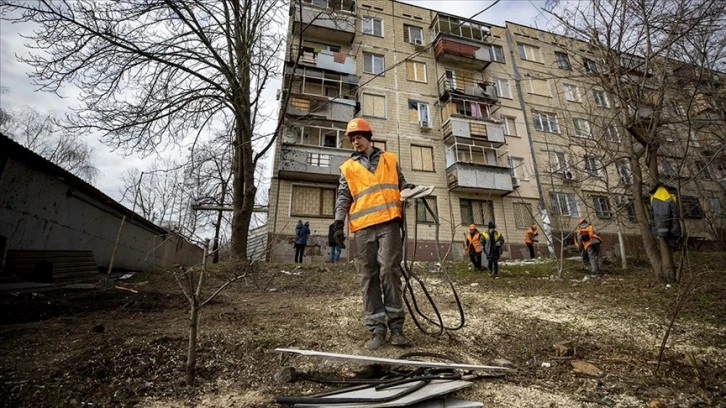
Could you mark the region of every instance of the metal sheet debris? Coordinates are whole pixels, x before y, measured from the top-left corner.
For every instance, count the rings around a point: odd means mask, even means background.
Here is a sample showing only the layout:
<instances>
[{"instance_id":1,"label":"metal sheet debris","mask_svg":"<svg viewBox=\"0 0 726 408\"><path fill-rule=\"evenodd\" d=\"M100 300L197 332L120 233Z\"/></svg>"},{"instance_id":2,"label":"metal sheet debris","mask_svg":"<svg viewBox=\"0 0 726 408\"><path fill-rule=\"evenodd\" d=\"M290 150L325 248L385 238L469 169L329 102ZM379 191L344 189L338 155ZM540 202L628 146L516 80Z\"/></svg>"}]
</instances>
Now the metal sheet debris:
<instances>
[{"instance_id":1,"label":"metal sheet debris","mask_svg":"<svg viewBox=\"0 0 726 408\"><path fill-rule=\"evenodd\" d=\"M457 381L443 380L432 380L429 384L422 388L402 397L392 401L379 403L373 402L368 403L340 404L335 403L331 404L321 403L311 404L295 403L294 408L322 408L326 407L345 408L353 408L357 407L374 408L408 407L420 402L471 386L471 382L456 380ZM417 383L409 383L379 390L372 387L354 390L321 397L322 399L347 398L358 398L381 399L395 395L410 387L414 386Z\"/></svg>"},{"instance_id":2,"label":"metal sheet debris","mask_svg":"<svg viewBox=\"0 0 726 408\"><path fill-rule=\"evenodd\" d=\"M451 399L439 398L429 400L417 403L411 406L413 408L480 408L484 406L482 402Z\"/></svg>"},{"instance_id":3,"label":"metal sheet debris","mask_svg":"<svg viewBox=\"0 0 726 408\"><path fill-rule=\"evenodd\" d=\"M405 366L428 367L449 368L454 369L477 370L504 371L515 371L510 368L497 366L477 365L454 363L432 362L383 358L355 355L321 352L309 350L278 348L275 351L301 354L302 355L358 361L363 362Z\"/></svg>"}]
</instances>

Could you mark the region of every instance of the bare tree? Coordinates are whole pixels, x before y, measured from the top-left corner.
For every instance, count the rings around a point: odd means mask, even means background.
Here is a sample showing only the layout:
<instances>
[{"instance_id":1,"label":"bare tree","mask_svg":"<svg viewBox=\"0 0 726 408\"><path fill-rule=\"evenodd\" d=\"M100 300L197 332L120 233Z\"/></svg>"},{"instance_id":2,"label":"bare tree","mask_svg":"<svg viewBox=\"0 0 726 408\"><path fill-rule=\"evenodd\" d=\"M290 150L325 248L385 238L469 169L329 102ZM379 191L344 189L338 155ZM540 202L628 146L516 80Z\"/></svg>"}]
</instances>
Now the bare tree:
<instances>
[{"instance_id":1,"label":"bare tree","mask_svg":"<svg viewBox=\"0 0 726 408\"><path fill-rule=\"evenodd\" d=\"M39 89L56 92L63 84L72 83L80 89L83 103L68 119L69 128L100 131L104 142L111 147L144 152L156 151L167 143L177 143L209 133L226 117L231 117L234 125L233 138L232 188L233 194L232 255L246 260L248 229L257 193L255 168L273 144L275 132L261 134L264 100L262 93L274 75L285 34L277 31L286 16L282 2L277 0L205 0L201 1L135 0L116 2L42 0L37 2L0 0L4 19L14 22L32 21L38 24L37 30L28 38L40 52L22 59L36 70L30 75Z\"/></svg>"},{"instance_id":2,"label":"bare tree","mask_svg":"<svg viewBox=\"0 0 726 408\"><path fill-rule=\"evenodd\" d=\"M93 149L78 135L65 131L59 126L53 114L43 114L34 108L26 106L19 109L8 111L0 110L0 132L4 134L22 145L88 182L92 182L98 174L98 169L92 163Z\"/></svg>"},{"instance_id":3,"label":"bare tree","mask_svg":"<svg viewBox=\"0 0 726 408\"><path fill-rule=\"evenodd\" d=\"M624 130L625 157L632 172L632 184L628 186L646 253L658 278L668 283L678 280L673 255L674 249L666 239L656 237L651 233L647 203L642 197L659 182L675 181L680 194L694 188L683 172L696 152L692 149L694 130L704 127L703 123L697 124L696 100L704 95L703 88L713 84L713 73L724 60L725 45L722 24L726 11L719 0L666 0L657 2L642 0L571 2L560 6L558 1L550 1L549 7L567 35L583 41L584 47L568 51L583 61L581 75L591 80L614 98L616 113L614 117ZM682 103L683 112L677 107Z\"/></svg>"}]
</instances>

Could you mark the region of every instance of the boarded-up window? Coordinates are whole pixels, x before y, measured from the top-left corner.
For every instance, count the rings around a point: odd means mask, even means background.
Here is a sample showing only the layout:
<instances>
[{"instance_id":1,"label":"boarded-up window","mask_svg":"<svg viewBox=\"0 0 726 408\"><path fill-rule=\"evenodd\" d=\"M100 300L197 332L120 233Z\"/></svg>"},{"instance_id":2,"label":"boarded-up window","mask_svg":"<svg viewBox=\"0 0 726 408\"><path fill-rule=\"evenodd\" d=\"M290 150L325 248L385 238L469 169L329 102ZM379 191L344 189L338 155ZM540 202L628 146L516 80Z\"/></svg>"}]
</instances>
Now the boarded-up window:
<instances>
[{"instance_id":1,"label":"boarded-up window","mask_svg":"<svg viewBox=\"0 0 726 408\"><path fill-rule=\"evenodd\" d=\"M433 147L419 146L412 145L411 149L412 169L419 171L427 171L434 172L433 155Z\"/></svg>"},{"instance_id":2,"label":"boarded-up window","mask_svg":"<svg viewBox=\"0 0 726 408\"><path fill-rule=\"evenodd\" d=\"M530 203L514 203L513 206L514 210L515 222L516 227L520 229L524 229L528 228L535 223L535 219L532 211L532 207Z\"/></svg>"},{"instance_id":3,"label":"boarded-up window","mask_svg":"<svg viewBox=\"0 0 726 408\"><path fill-rule=\"evenodd\" d=\"M461 225L467 225L474 224L483 227L487 225L490 221L494 222L493 207L492 201L480 200L459 199L461 218Z\"/></svg>"},{"instance_id":4,"label":"boarded-up window","mask_svg":"<svg viewBox=\"0 0 726 408\"><path fill-rule=\"evenodd\" d=\"M407 79L412 81L423 82L427 82L427 74L426 65L423 63L412 61L406 61L406 67Z\"/></svg>"},{"instance_id":5,"label":"boarded-up window","mask_svg":"<svg viewBox=\"0 0 726 408\"><path fill-rule=\"evenodd\" d=\"M290 100L290 104L297 109L301 110L306 112L309 111L310 105L310 101L306 99L292 97Z\"/></svg>"},{"instance_id":6,"label":"boarded-up window","mask_svg":"<svg viewBox=\"0 0 726 408\"><path fill-rule=\"evenodd\" d=\"M363 115L368 116L386 118L385 107L385 96L381 95L377 95L365 93L363 95Z\"/></svg>"},{"instance_id":7,"label":"boarded-up window","mask_svg":"<svg viewBox=\"0 0 726 408\"><path fill-rule=\"evenodd\" d=\"M529 92L537 95L550 96L549 86L548 85L548 80L532 78L529 81Z\"/></svg>"},{"instance_id":8,"label":"boarded-up window","mask_svg":"<svg viewBox=\"0 0 726 408\"><path fill-rule=\"evenodd\" d=\"M291 198L291 216L334 216L335 198L336 188L326 188L303 186L293 186Z\"/></svg>"}]
</instances>

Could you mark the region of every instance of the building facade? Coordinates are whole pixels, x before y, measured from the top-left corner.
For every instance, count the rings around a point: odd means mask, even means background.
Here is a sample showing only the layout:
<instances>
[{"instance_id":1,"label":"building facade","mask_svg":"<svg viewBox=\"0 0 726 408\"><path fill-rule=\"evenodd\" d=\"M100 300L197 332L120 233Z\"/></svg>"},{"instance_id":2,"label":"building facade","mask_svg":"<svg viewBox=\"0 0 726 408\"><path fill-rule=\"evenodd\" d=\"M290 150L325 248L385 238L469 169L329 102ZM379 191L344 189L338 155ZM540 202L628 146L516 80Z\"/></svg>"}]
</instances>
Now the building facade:
<instances>
[{"instance_id":1,"label":"building facade","mask_svg":"<svg viewBox=\"0 0 726 408\"><path fill-rule=\"evenodd\" d=\"M464 236L472 222L483 231L489 222L495 222L507 241L502 257L515 259L529 256L522 239L526 229L534 223L543 226L550 240L540 234L539 255L553 255L570 242L578 217L590 218L610 242L639 242L633 229L628 190L629 167L620 154L622 139L612 99L591 77L579 74L595 67L594 57L588 58L587 46L567 38L513 23L500 27L395 1L311 0L291 3L285 70L281 99L287 102L279 114L284 126L277 139L269 203L268 228L269 259L283 261L292 259L292 240L297 219L309 220L312 233L308 255L326 257L328 226L333 220L340 165L351 155L352 147L343 133L347 122L355 116L365 117L372 126L374 146L396 153L408 182L436 187L425 200L434 213L433 217L420 202L407 204L406 217L410 251L415 231L417 260L435 260L442 256L461 259ZM723 198L723 188L714 174L710 183L710 204L717 208ZM354 241L343 257L355 254Z\"/></svg>"}]
</instances>

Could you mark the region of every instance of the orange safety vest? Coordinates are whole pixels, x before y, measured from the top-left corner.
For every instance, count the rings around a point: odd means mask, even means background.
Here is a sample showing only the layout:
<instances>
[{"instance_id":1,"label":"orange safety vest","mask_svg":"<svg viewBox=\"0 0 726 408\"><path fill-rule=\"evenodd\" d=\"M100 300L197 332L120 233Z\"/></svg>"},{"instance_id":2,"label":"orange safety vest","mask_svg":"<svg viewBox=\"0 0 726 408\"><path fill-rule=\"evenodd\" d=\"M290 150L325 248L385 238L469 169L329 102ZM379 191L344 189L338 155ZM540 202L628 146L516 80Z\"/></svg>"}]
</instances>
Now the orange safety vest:
<instances>
[{"instance_id":1,"label":"orange safety vest","mask_svg":"<svg viewBox=\"0 0 726 408\"><path fill-rule=\"evenodd\" d=\"M349 159L341 165L340 169L347 182L351 194L353 198L353 202L349 210L349 228L352 233L361 229L386 222L398 218L402 218L402 209L396 158L395 154L387 152L381 152L375 173L371 173L367 168L354 159Z\"/></svg>"},{"instance_id":2,"label":"orange safety vest","mask_svg":"<svg viewBox=\"0 0 726 408\"><path fill-rule=\"evenodd\" d=\"M467 242L465 248L466 252L469 253L470 251L471 246L473 246L476 253L480 253L482 250L480 244L480 233L476 232L472 238L471 233L465 234L465 237Z\"/></svg>"},{"instance_id":3,"label":"orange safety vest","mask_svg":"<svg viewBox=\"0 0 726 408\"><path fill-rule=\"evenodd\" d=\"M535 233L532 229L531 227L526 231L524 240L525 244L533 244L534 242Z\"/></svg>"},{"instance_id":4,"label":"orange safety vest","mask_svg":"<svg viewBox=\"0 0 726 408\"><path fill-rule=\"evenodd\" d=\"M592 225L588 225L587 227L578 229L578 236L580 236L584 233L586 232L589 234L590 238L587 242L582 242L583 250L586 251L594 239L598 239L601 243L603 242L602 238L599 235L595 234L594 229Z\"/></svg>"}]
</instances>

